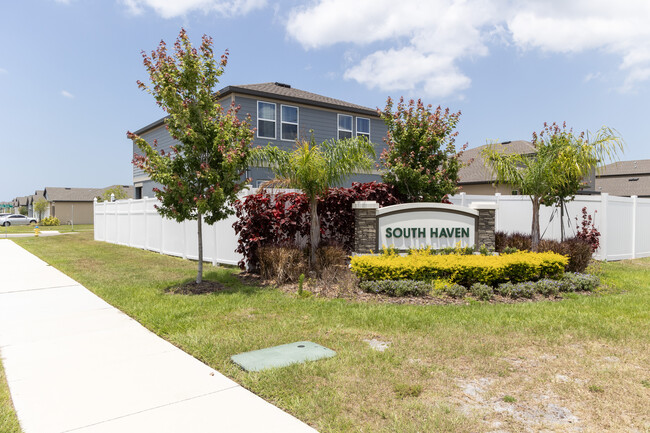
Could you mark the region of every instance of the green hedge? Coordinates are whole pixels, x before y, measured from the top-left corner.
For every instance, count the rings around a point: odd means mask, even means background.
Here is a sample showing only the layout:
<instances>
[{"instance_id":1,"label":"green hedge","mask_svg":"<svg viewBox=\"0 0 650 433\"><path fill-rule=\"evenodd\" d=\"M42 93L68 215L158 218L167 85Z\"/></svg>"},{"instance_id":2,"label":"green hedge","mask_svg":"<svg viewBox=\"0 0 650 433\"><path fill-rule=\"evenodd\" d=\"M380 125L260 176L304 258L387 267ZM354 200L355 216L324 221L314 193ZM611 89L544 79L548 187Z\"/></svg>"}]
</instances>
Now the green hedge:
<instances>
[{"instance_id":1,"label":"green hedge","mask_svg":"<svg viewBox=\"0 0 650 433\"><path fill-rule=\"evenodd\" d=\"M351 261L351 269L361 281L376 280L402 280L407 279L425 281L430 281L436 279L447 279L452 282L468 287L475 283L483 283L494 287L503 282L510 282L515 283L529 281L535 281L542 278L560 278L568 261L567 257L554 253L540 253L519 252L511 254L497 256L457 255L433 256L429 254L415 254L407 256L376 256L366 255L353 257Z\"/></svg>"}]
</instances>

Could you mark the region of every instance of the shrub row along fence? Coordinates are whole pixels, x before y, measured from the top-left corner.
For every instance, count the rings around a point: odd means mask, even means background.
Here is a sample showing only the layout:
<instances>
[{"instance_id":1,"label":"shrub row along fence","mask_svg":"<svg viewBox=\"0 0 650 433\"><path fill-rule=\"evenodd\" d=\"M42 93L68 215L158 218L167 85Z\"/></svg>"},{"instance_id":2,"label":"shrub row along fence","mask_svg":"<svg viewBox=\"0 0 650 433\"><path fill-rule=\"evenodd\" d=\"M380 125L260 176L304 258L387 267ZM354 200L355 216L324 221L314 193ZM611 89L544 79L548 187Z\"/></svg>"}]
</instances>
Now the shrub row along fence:
<instances>
[{"instance_id":1,"label":"shrub row along fence","mask_svg":"<svg viewBox=\"0 0 650 433\"><path fill-rule=\"evenodd\" d=\"M178 222L160 217L154 206L159 202L154 197L144 199L94 203L95 240L129 246L190 259L198 259L196 221ZM600 260L617 260L650 256L650 203L650 199L621 197L604 194L597 196L579 196L573 201L568 203L565 218L565 237L573 236L582 220L582 209L586 207L588 213L594 217L594 225L601 232L600 247L594 257ZM498 206L496 211L495 224L496 231L530 233L532 208L529 196L471 195L461 193L449 199L453 204L468 206L474 202L496 202ZM213 263L235 265L244 257L235 251L238 239L232 226L236 218L234 215L213 225L203 224L204 259ZM559 212L556 208L542 206L540 212L540 227L544 239L560 239L560 221ZM241 198L256 193L256 188L242 193Z\"/></svg>"},{"instance_id":2,"label":"shrub row along fence","mask_svg":"<svg viewBox=\"0 0 650 433\"><path fill-rule=\"evenodd\" d=\"M645 198L611 196L604 193L600 195L588 196L577 196L575 200L567 203L564 221L565 229L565 237L571 237L575 235L582 221L582 209L586 208L587 213L592 216L595 228L600 231L600 247L596 252L594 257L599 260L617 260L646 257L650 256L650 200ZM474 202L494 201L498 204L495 219L495 230L510 233L531 233L532 205L528 196L485 195L468 195L461 193L450 198L453 204L468 206ZM560 240L561 232L559 209L552 207L540 206L540 229L544 239Z\"/></svg>"}]
</instances>

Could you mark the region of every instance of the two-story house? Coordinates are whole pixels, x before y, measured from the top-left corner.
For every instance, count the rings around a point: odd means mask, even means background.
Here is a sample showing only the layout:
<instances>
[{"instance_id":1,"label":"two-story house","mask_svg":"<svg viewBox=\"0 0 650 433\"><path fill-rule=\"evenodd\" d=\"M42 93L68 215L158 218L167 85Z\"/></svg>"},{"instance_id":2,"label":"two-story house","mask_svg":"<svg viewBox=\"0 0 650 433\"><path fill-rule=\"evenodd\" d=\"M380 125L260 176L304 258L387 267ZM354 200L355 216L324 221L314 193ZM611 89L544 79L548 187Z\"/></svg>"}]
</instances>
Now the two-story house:
<instances>
[{"instance_id":1,"label":"two-story house","mask_svg":"<svg viewBox=\"0 0 650 433\"><path fill-rule=\"evenodd\" d=\"M368 138L375 146L378 158L384 147L383 139L386 135L387 129L376 110L340 100L293 88L290 85L276 82L225 87L218 92L218 102L226 109L233 103L241 107L238 116L243 119L250 114L252 125L256 130L253 146L275 145L286 150L292 149L297 140L309 139L312 130L316 141L320 143L328 139L340 139L360 136ZM155 122L134 132L151 144L157 139L158 149L163 149L167 152L175 142L166 129L163 117ZM154 197L152 190L156 185L141 169L133 167L133 181L135 189L135 198ZM250 167L245 175L252 179L252 185L257 186L273 177L269 169ZM353 174L348 180L346 186L353 182L366 182L380 179L379 171L368 174ZM133 143L133 153L139 153L137 146Z\"/></svg>"}]
</instances>

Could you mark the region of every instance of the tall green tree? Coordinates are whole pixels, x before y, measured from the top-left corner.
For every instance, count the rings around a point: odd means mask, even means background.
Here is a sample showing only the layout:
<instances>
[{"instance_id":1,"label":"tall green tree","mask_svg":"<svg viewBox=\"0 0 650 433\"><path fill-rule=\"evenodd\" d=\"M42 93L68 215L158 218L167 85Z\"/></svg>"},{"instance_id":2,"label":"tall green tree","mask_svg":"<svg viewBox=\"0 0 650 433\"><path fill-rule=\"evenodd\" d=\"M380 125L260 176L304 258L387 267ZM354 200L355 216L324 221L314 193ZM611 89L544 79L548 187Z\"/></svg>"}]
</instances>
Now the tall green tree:
<instances>
[{"instance_id":1,"label":"tall green tree","mask_svg":"<svg viewBox=\"0 0 650 433\"><path fill-rule=\"evenodd\" d=\"M611 128L603 127L597 132L594 139L590 141L584 138L584 135L574 135L565 125L561 128L555 123L550 126L546 123L539 135L533 132L533 144L537 153L533 156L507 153L500 143L487 147L481 154L496 176L498 183L508 184L520 190L522 194L529 196L532 203L531 250L537 251L540 238L539 211L541 204L555 202L562 195L562 200L575 194L582 181L598 164L614 157L624 144L621 139Z\"/></svg>"},{"instance_id":2,"label":"tall green tree","mask_svg":"<svg viewBox=\"0 0 650 433\"><path fill-rule=\"evenodd\" d=\"M157 49L150 54L142 53L144 66L149 74L151 86L138 81L139 87L154 96L156 103L169 114L165 119L166 128L177 143L167 152L163 149L157 150L157 142L150 143L130 132L126 133L144 154L134 154L133 163L144 170L152 180L161 184L163 189L154 189L155 196L161 201L158 211L161 215L178 221L198 220L198 268L196 282L202 282L203 263L202 220L210 224L227 217L234 212L229 205L237 199L236 195L245 185L244 175L254 134L247 119L242 121L237 116L237 108L232 105L226 112L216 101L216 87L227 63L228 51L218 61L213 57L212 38L204 35L199 49L193 47L185 30L181 29L172 53L168 54L165 42L161 41Z\"/></svg>"},{"instance_id":3,"label":"tall green tree","mask_svg":"<svg viewBox=\"0 0 650 433\"><path fill-rule=\"evenodd\" d=\"M326 194L331 187L341 183L354 173L368 172L373 168L375 161L375 155L374 146L366 138L357 138L337 140L328 140L317 146L312 133L310 140L297 141L293 151L282 150L275 146L269 146L252 150L252 160L256 165L270 167L275 175L274 185L300 189L308 197L311 221L310 230L310 259L311 267L315 266L316 260L316 252L320 239L320 219L318 213L318 197Z\"/></svg>"},{"instance_id":4,"label":"tall green tree","mask_svg":"<svg viewBox=\"0 0 650 433\"><path fill-rule=\"evenodd\" d=\"M463 152L456 152L455 139L458 133L454 131L461 113L451 113L448 108L443 111L440 106L432 112L431 105L426 106L420 101L409 100L408 106L401 97L395 109L392 99L388 98L386 106L380 114L388 129L385 141L387 146L381 156L385 170L383 181L394 186L405 201L414 202L440 202L448 195L454 194L458 189L458 173L461 166L460 157Z\"/></svg>"},{"instance_id":5,"label":"tall green tree","mask_svg":"<svg viewBox=\"0 0 650 433\"><path fill-rule=\"evenodd\" d=\"M34 203L34 211L37 213L39 222L43 218L43 214L47 209L49 205L48 201L43 198L40 198L39 200Z\"/></svg>"}]
</instances>

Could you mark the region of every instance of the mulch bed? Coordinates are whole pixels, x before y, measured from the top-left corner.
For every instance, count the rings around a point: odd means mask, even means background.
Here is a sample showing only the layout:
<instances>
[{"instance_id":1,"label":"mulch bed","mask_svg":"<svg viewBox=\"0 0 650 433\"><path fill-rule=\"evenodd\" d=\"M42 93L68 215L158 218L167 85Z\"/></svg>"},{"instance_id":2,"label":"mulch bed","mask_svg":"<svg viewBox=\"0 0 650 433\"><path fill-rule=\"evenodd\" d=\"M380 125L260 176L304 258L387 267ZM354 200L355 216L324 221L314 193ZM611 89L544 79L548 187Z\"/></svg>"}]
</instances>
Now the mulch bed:
<instances>
[{"instance_id":1,"label":"mulch bed","mask_svg":"<svg viewBox=\"0 0 650 433\"><path fill-rule=\"evenodd\" d=\"M378 294L365 292L357 287L351 290L347 290L333 285L327 286L317 284L315 285L305 284L303 289L309 291L313 296L335 299L344 299L356 302L379 303L405 305L465 305L469 304L469 299L459 299L444 295L436 296L424 295L426 296L412 296L394 297L383 294ZM562 299L561 297L552 297L548 298L537 294L532 299L522 298L513 299L513 298L494 295L490 301L485 301L492 304L501 303L510 304L541 301L558 301ZM277 286L273 281L264 281L265 285L277 287L285 293L296 295L298 291L298 285L294 283L290 284L285 284Z\"/></svg>"},{"instance_id":2,"label":"mulch bed","mask_svg":"<svg viewBox=\"0 0 650 433\"><path fill-rule=\"evenodd\" d=\"M439 296L415 296L393 297L383 294L367 293L357 287L352 289L341 287L335 284L325 284L321 281L315 280L308 280L302 288L313 296L332 299L344 299L355 302L379 303L405 305L465 305L469 303L468 299L458 299L443 295ZM218 282L205 280L199 284L193 281L166 289L167 294L196 295L214 293L233 289ZM298 295L298 283L290 283L278 285L274 280L263 280L259 274L243 272L236 275L238 279L243 285L267 288L278 288L285 293L292 295ZM494 295L488 303L502 303L509 304L542 301L555 301L562 300L561 296L548 298L537 294L532 299L522 298L516 299Z\"/></svg>"}]
</instances>

